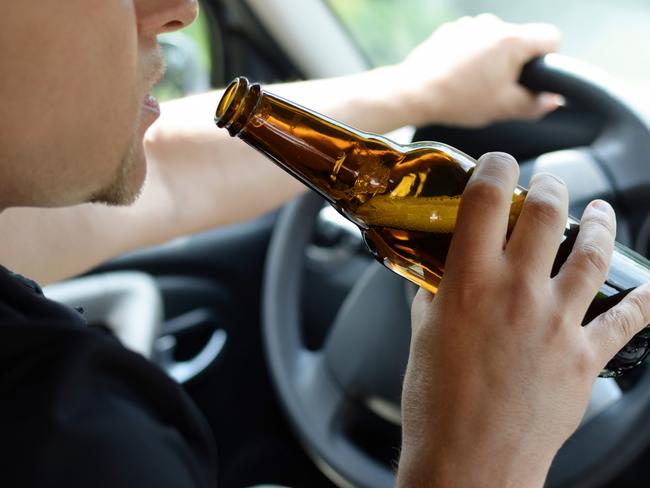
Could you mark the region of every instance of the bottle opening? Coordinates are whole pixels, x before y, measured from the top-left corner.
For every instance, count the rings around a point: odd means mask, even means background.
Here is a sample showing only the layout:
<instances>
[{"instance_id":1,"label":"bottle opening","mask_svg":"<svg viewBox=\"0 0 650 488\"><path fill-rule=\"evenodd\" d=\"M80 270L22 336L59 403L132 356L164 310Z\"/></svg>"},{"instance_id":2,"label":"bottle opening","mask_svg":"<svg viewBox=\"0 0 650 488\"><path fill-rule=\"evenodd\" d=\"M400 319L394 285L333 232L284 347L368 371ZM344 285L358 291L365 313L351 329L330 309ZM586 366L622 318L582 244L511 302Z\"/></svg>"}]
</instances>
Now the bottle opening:
<instances>
[{"instance_id":1,"label":"bottle opening","mask_svg":"<svg viewBox=\"0 0 650 488\"><path fill-rule=\"evenodd\" d=\"M237 91L242 92L241 88L243 84L247 84L247 79L240 77L233 80L226 89L218 105L215 116L215 122L220 129L227 124L236 110L236 98L242 99L240 97L236 97Z\"/></svg>"},{"instance_id":2,"label":"bottle opening","mask_svg":"<svg viewBox=\"0 0 650 488\"><path fill-rule=\"evenodd\" d=\"M231 82L226 89L218 105L215 115L215 123L220 128L226 128L232 136L237 135L246 122L260 95L260 88L258 84L252 84L244 77L238 77Z\"/></svg>"}]
</instances>

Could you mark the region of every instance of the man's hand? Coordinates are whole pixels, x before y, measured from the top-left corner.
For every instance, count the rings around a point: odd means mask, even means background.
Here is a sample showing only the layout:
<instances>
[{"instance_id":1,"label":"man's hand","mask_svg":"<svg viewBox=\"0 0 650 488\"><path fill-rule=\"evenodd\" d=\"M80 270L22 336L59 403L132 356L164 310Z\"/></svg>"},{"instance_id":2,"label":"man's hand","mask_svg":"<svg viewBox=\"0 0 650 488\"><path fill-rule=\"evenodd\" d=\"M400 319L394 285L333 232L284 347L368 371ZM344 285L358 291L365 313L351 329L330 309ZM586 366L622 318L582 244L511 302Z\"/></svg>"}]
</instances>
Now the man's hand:
<instances>
[{"instance_id":1,"label":"man's hand","mask_svg":"<svg viewBox=\"0 0 650 488\"><path fill-rule=\"evenodd\" d=\"M466 17L442 26L408 56L405 61L395 66L397 77L403 85L395 90L405 90L409 109L417 120L416 125L433 121L462 126L479 126L499 120L537 118L557 107L558 97L547 94L534 94L517 83L523 65L533 58L557 50L560 37L558 29L549 24L536 23L526 24L513 24L504 22L489 13L474 18Z\"/></svg>"},{"instance_id":2,"label":"man's hand","mask_svg":"<svg viewBox=\"0 0 650 488\"><path fill-rule=\"evenodd\" d=\"M542 486L553 457L579 424L589 400L592 384L600 370L650 319L650 286L640 287L607 312L584 327L580 324L590 303L606 277L614 242L615 220L611 207L603 201L592 202L584 212L578 237L571 254L554 279L549 277L567 219L567 191L565 185L550 174L534 177L519 220L506 244L509 209L519 170L513 158L499 153L484 156L465 189L442 284L436 297L421 290L412 306L413 336L403 395L403 449L398 479L401 486L473 486Z\"/></svg>"}]
</instances>

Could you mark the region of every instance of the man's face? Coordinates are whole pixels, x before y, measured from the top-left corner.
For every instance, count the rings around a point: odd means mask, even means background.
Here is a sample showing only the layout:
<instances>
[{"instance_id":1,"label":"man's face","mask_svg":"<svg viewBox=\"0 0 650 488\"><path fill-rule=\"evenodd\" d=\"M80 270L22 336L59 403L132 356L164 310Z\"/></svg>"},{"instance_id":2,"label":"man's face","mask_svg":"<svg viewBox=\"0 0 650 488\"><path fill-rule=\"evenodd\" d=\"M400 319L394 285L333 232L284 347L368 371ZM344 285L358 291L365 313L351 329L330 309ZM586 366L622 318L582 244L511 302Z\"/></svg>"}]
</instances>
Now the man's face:
<instances>
[{"instance_id":1,"label":"man's face","mask_svg":"<svg viewBox=\"0 0 650 488\"><path fill-rule=\"evenodd\" d=\"M55 206L97 201L113 204L129 204L136 196L144 180L146 169L142 140L146 130L158 116L157 107L147 96L163 71L155 35L183 27L194 20L197 10L196 0L21 0L4 3L3 8L4 23L0 35L0 210L9 206Z\"/></svg>"}]
</instances>

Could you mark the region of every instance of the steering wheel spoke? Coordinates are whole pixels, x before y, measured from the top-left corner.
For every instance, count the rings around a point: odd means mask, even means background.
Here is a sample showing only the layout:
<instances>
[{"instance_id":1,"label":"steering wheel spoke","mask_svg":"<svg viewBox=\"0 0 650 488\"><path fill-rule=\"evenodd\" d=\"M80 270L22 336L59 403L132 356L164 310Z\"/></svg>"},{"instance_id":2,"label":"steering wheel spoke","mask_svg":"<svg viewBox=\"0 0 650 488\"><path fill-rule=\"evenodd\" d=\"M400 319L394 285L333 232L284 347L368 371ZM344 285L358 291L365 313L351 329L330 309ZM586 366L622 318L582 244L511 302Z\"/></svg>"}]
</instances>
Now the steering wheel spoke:
<instances>
[{"instance_id":1,"label":"steering wheel spoke","mask_svg":"<svg viewBox=\"0 0 650 488\"><path fill-rule=\"evenodd\" d=\"M324 355L328 366L342 389L384 418L387 409L373 406L388 404L399 410L403 373L408 358L410 335L410 305L407 301L404 280L376 262L372 262L347 296L335 319L324 346Z\"/></svg>"},{"instance_id":2,"label":"steering wheel spoke","mask_svg":"<svg viewBox=\"0 0 650 488\"><path fill-rule=\"evenodd\" d=\"M320 436L330 439L340 435L341 417L344 413L347 400L342 390L339 388L326 365L324 354L304 351L299 357L298 362L296 384L302 403L295 406L303 410L302 417L309 420L313 428L317 429Z\"/></svg>"}]
</instances>

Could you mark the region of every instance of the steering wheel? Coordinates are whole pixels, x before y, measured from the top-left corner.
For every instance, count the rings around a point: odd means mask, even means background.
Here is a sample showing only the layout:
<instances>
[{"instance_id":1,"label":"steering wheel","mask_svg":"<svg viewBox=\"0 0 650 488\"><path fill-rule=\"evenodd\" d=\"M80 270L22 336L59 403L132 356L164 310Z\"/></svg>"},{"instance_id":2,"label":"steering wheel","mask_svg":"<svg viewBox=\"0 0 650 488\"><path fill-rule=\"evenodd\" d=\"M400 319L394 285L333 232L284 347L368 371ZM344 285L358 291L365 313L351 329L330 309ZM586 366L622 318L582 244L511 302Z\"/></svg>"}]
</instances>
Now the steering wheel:
<instances>
[{"instance_id":1,"label":"steering wheel","mask_svg":"<svg viewBox=\"0 0 650 488\"><path fill-rule=\"evenodd\" d=\"M302 341L301 296L305 250L310 242L315 220L324 202L311 192L283 207L274 231L267 256L263 294L263 336L270 371L281 403L296 433L313 459L337 485L367 488L389 488L395 484L392 467L379 461L373 449L359 442L353 433L355 422L375 416L398 424L402 377L407 363L410 335L410 304L405 291L406 281L376 263L371 264L353 287L339 310L321 350L309 350ZM565 97L567 106L586 107L603 121L600 132L591 145L545 154L521 166L524 180L538 170L559 171L579 205L594 197L608 196L622 213L643 203L650 193L650 175L647 158L650 153L650 129L602 74L575 60L558 55L548 55L530 62L523 70L521 82L532 90L559 93ZM557 455L548 478L547 487L599 487L620 473L650 442L650 368L643 367L635 384L623 392L614 380L598 379L587 414L578 430Z\"/></svg>"}]
</instances>

